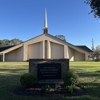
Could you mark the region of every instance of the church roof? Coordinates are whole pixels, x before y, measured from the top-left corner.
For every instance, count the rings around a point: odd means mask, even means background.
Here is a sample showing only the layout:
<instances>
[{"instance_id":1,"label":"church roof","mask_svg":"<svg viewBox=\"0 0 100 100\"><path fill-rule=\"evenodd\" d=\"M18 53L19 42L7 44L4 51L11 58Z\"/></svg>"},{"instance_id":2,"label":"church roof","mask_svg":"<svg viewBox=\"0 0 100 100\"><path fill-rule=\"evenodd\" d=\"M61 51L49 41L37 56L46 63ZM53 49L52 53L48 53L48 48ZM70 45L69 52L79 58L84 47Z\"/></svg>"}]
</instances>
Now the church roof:
<instances>
[{"instance_id":1,"label":"church roof","mask_svg":"<svg viewBox=\"0 0 100 100\"><path fill-rule=\"evenodd\" d=\"M79 46L75 46L77 47L84 50L90 52L94 52L86 46L85 45L81 45Z\"/></svg>"},{"instance_id":2,"label":"church roof","mask_svg":"<svg viewBox=\"0 0 100 100\"><path fill-rule=\"evenodd\" d=\"M91 52L93 51L86 46L84 45L77 46L65 41L58 38L50 34L44 34L46 35L50 36L50 37L61 41L62 42L66 43L71 47L73 47L77 49L83 50L87 52ZM1 52L10 48L14 47L14 45L12 46L11 44L10 46L6 46L0 47L0 52ZM23 43L27 42L33 39L43 35L43 34L42 34L38 36L28 40L24 42ZM18 46L17 44L16 46Z\"/></svg>"},{"instance_id":3,"label":"church roof","mask_svg":"<svg viewBox=\"0 0 100 100\"><path fill-rule=\"evenodd\" d=\"M4 46L0 47L0 52L1 52L14 46L15 45L6 45L8 46Z\"/></svg>"},{"instance_id":4,"label":"church roof","mask_svg":"<svg viewBox=\"0 0 100 100\"><path fill-rule=\"evenodd\" d=\"M58 38L50 34L47 35L49 35L62 41L73 47L77 48L78 49L83 50L87 52L94 52L86 46L84 45L77 46L65 41Z\"/></svg>"}]
</instances>

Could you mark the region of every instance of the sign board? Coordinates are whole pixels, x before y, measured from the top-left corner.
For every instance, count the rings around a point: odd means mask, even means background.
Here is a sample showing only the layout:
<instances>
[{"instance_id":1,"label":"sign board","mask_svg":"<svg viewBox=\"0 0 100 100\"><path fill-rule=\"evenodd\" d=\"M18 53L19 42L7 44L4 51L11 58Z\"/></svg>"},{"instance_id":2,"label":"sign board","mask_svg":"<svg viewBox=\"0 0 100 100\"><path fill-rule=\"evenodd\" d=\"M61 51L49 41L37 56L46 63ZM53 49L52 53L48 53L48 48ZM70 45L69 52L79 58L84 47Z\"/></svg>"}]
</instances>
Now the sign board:
<instances>
[{"instance_id":1,"label":"sign board","mask_svg":"<svg viewBox=\"0 0 100 100\"><path fill-rule=\"evenodd\" d=\"M38 80L40 80L43 79L41 80L46 79L61 79L61 63L45 63L41 64L37 64L37 76Z\"/></svg>"}]
</instances>

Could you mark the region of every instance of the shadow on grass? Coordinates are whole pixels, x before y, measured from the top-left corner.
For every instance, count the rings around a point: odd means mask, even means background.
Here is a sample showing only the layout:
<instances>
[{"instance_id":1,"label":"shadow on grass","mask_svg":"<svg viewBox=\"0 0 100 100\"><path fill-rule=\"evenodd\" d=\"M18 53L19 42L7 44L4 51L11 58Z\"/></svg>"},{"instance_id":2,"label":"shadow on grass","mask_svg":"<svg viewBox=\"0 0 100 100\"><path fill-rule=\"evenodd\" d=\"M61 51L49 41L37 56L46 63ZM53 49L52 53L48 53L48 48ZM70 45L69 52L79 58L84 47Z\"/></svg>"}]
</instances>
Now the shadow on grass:
<instances>
[{"instance_id":1,"label":"shadow on grass","mask_svg":"<svg viewBox=\"0 0 100 100\"><path fill-rule=\"evenodd\" d=\"M97 71L95 72L100 73L100 71Z\"/></svg>"},{"instance_id":2,"label":"shadow on grass","mask_svg":"<svg viewBox=\"0 0 100 100\"><path fill-rule=\"evenodd\" d=\"M79 77L83 79L81 83L79 83L79 85L85 88L86 94L87 95L92 96L90 97L94 96L92 97L96 97L100 98L100 80L99 82L100 76L100 71L96 71L94 72L90 72L82 73L78 73ZM94 98L94 100L95 100L95 99Z\"/></svg>"},{"instance_id":3,"label":"shadow on grass","mask_svg":"<svg viewBox=\"0 0 100 100\"><path fill-rule=\"evenodd\" d=\"M85 88L85 95L87 95L100 98L100 83L80 83L79 85Z\"/></svg>"},{"instance_id":4,"label":"shadow on grass","mask_svg":"<svg viewBox=\"0 0 100 100\"><path fill-rule=\"evenodd\" d=\"M13 91L17 86L20 86L20 73L18 74L13 75L13 74L0 74L0 100L16 100L14 99L15 97L14 97L15 95L13 94ZM20 70L20 69L19 69ZM17 100L17 99L16 99Z\"/></svg>"},{"instance_id":5,"label":"shadow on grass","mask_svg":"<svg viewBox=\"0 0 100 100\"><path fill-rule=\"evenodd\" d=\"M23 66L20 65L20 67L19 65L17 69L17 67L5 68L0 68L0 72L6 72L4 73L8 72L11 73L24 72L28 72L28 69L26 65L25 64L23 69ZM26 66L26 70L25 68ZM21 67L22 67L22 68L21 69Z\"/></svg>"},{"instance_id":6,"label":"shadow on grass","mask_svg":"<svg viewBox=\"0 0 100 100\"><path fill-rule=\"evenodd\" d=\"M86 73L79 73L77 74L81 77L96 77L100 78L100 73L92 72L94 73L88 72Z\"/></svg>"}]
</instances>

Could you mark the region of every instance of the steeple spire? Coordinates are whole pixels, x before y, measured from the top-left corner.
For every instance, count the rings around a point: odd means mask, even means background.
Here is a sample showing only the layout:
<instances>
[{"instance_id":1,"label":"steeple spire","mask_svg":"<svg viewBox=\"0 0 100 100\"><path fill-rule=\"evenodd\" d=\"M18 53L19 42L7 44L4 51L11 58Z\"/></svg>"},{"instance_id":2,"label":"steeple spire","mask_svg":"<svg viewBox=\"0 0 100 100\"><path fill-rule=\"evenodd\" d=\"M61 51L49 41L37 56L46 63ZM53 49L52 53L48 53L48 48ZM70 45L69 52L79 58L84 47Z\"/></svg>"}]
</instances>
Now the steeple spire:
<instances>
[{"instance_id":1,"label":"steeple spire","mask_svg":"<svg viewBox=\"0 0 100 100\"><path fill-rule=\"evenodd\" d=\"M47 22L47 13L45 8L45 10L44 21L44 27L47 28L48 27Z\"/></svg>"},{"instance_id":2,"label":"steeple spire","mask_svg":"<svg viewBox=\"0 0 100 100\"><path fill-rule=\"evenodd\" d=\"M48 28L47 17L47 13L45 8L44 19L44 24L43 33L46 34L48 33Z\"/></svg>"}]
</instances>

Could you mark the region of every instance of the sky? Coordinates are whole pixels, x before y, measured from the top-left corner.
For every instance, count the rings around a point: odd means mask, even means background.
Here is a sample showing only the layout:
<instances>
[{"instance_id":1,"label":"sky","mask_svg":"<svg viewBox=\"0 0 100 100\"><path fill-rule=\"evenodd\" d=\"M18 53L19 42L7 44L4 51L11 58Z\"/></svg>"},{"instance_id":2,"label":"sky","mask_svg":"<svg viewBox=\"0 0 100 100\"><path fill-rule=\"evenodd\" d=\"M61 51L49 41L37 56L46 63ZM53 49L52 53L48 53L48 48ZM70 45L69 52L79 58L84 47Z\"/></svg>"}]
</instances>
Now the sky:
<instances>
[{"instance_id":1,"label":"sky","mask_svg":"<svg viewBox=\"0 0 100 100\"><path fill-rule=\"evenodd\" d=\"M42 30L44 26L44 11L46 7L47 13L49 33L50 34L54 36L57 35L64 35L66 39L66 41L72 44L77 45L85 45L90 48L91 48L92 44L92 38L94 41L94 47L97 47L95 46L100 45L100 19L94 18L93 14L89 14L90 10L90 6L84 3L84 0L0 0L0 40L7 39L11 40L12 39L17 38L24 41L35 37L42 34L43 32Z\"/></svg>"}]
</instances>

